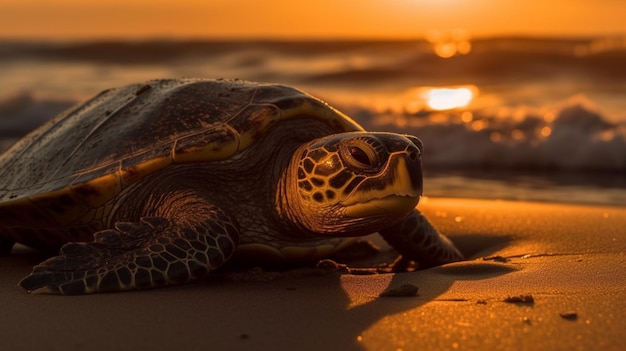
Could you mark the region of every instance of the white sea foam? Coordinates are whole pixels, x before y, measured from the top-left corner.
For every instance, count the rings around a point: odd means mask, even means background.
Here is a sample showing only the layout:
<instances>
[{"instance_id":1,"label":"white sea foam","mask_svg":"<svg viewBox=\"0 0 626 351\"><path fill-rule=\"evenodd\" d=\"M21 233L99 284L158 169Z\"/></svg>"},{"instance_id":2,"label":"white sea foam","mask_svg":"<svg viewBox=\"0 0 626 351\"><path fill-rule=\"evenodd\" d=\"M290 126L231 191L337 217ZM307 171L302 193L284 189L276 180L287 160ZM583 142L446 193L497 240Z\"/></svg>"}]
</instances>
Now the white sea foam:
<instances>
[{"instance_id":1,"label":"white sea foam","mask_svg":"<svg viewBox=\"0 0 626 351\"><path fill-rule=\"evenodd\" d=\"M574 99L541 115L535 113L530 109L511 111L509 115L486 110L443 112L431 112L423 111L418 115L397 114L389 112L380 114L364 108L348 108L367 128L414 134L422 139L426 147L424 163L430 166L449 169L520 170L537 170L542 171L565 170L612 172L626 174L626 122L614 123L580 99Z\"/></svg>"},{"instance_id":2,"label":"white sea foam","mask_svg":"<svg viewBox=\"0 0 626 351\"><path fill-rule=\"evenodd\" d=\"M626 174L626 123L612 123L586 103L577 99L543 115L538 115L529 110L523 115L511 110L512 115L493 114L489 111L421 112L417 115L380 112L364 107L347 107L343 110L371 130L384 130L418 135L426 144L425 164L431 167L454 169L490 169L494 170L519 169L547 171L560 170L605 171ZM23 93L0 101L0 138L13 139L21 136L34 129L52 117L73 105L76 101L35 98L32 94Z\"/></svg>"}]
</instances>

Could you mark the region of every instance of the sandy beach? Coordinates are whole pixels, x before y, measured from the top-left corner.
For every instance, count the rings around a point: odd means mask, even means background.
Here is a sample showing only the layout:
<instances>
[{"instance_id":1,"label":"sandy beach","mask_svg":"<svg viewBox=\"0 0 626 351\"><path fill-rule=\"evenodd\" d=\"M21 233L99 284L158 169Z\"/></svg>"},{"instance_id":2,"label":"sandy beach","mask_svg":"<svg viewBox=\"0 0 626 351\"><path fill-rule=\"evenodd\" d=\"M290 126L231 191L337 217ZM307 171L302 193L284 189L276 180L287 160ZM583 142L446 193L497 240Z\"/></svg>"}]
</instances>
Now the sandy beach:
<instances>
[{"instance_id":1,"label":"sandy beach","mask_svg":"<svg viewBox=\"0 0 626 351\"><path fill-rule=\"evenodd\" d=\"M483 200L429 198L418 206L445 233L452 239L467 257L467 261L410 273L363 275L352 275L301 269L280 274L268 273L244 275L227 273L193 285L146 291L71 297L27 294L15 285L43 257L39 253L22 248L0 259L0 296L3 311L0 324L0 349L8 350L312 350L624 350L626 342L623 331L626 327L626 208ZM416 296L378 297L382 292L406 284L419 288ZM377 237L371 237L381 248L383 257L389 248Z\"/></svg>"}]
</instances>

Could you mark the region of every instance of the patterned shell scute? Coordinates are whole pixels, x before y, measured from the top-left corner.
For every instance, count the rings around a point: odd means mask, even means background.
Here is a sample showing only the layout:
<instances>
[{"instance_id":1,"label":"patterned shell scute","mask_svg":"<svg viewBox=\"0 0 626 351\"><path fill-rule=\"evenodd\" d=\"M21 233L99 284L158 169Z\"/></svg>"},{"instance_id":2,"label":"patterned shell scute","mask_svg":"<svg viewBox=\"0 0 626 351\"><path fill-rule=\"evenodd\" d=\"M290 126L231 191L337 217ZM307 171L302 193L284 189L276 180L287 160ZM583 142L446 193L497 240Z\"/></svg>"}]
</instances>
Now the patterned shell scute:
<instances>
[{"instance_id":1,"label":"patterned shell scute","mask_svg":"<svg viewBox=\"0 0 626 351\"><path fill-rule=\"evenodd\" d=\"M297 90L284 86L235 81L186 79L188 80L158 80L108 90L57 117L16 144L0 158L0 207L8 207L12 203L36 198L66 196L72 197L80 192L93 194L89 201L91 206L101 204L113 197L124 187L172 163L209 162L227 159L253 144L274 124L289 118L315 118L332 125L337 132L363 129L349 118L320 101Z\"/></svg>"}]
</instances>

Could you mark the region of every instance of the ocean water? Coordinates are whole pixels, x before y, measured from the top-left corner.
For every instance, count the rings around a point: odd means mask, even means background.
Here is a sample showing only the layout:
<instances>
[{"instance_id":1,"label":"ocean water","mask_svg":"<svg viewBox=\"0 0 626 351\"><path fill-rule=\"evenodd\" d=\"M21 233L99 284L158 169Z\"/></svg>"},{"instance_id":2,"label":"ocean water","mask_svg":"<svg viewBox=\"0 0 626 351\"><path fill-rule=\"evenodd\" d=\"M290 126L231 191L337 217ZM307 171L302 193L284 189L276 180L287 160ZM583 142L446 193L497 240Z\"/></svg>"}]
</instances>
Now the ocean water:
<instances>
[{"instance_id":1,"label":"ocean water","mask_svg":"<svg viewBox=\"0 0 626 351\"><path fill-rule=\"evenodd\" d=\"M424 141L425 195L435 197L465 197L619 205L626 206L626 37L598 37L594 38L492 38L472 40L352 41L172 41L27 42L0 41L0 149L5 149L22 136L64 110L104 89L156 78L196 77L217 78L235 78L292 85L324 100L351 116L368 129L415 134Z\"/></svg>"}]
</instances>

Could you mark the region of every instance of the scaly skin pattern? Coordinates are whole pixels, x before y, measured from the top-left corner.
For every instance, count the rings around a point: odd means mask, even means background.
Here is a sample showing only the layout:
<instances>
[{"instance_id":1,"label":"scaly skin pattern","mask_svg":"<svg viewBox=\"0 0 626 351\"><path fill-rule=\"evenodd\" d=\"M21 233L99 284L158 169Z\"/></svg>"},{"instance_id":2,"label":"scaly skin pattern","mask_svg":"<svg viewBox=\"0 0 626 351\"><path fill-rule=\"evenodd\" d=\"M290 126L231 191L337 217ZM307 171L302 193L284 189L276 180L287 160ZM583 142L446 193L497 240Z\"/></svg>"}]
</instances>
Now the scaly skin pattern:
<instances>
[{"instance_id":1,"label":"scaly skin pattern","mask_svg":"<svg viewBox=\"0 0 626 351\"><path fill-rule=\"evenodd\" d=\"M233 219L217 208L193 206L186 209L200 211L204 214L204 220L193 224L182 221L175 222L161 217L143 217L138 223L126 222L117 222L113 228L95 233L93 242L68 243L61 248L60 255L47 260L36 266L31 274L20 282L20 286L29 291L39 293L80 294L98 292L106 292L159 287L174 284L180 284L204 278L207 273L218 268L230 258L237 246L239 231Z\"/></svg>"},{"instance_id":2,"label":"scaly skin pattern","mask_svg":"<svg viewBox=\"0 0 626 351\"><path fill-rule=\"evenodd\" d=\"M296 158L291 166L294 171L289 177L297 179L292 187L287 186L286 198L297 197L297 201L292 201L289 205L297 217L291 220L302 224L314 233L325 233L329 235L360 236L385 228L401 219L416 206L422 190L421 159L421 144L409 136L390 133L351 132L339 134L317 139L306 145L296 152Z\"/></svg>"}]
</instances>

